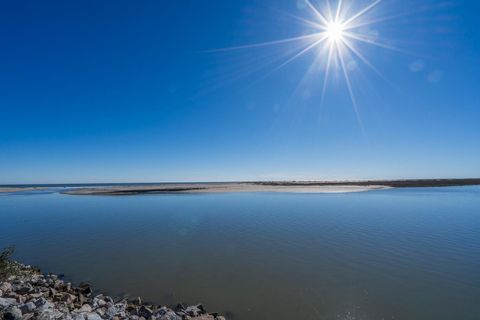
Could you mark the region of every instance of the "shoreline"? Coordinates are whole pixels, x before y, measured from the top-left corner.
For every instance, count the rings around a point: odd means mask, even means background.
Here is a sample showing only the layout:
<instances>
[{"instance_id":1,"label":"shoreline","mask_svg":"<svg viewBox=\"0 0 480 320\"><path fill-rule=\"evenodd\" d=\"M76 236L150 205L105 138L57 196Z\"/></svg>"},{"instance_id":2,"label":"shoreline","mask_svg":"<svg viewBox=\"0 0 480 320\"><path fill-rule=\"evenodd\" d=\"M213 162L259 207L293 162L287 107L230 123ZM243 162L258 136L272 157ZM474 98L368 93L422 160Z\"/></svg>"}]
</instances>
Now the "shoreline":
<instances>
[{"instance_id":1,"label":"shoreline","mask_svg":"<svg viewBox=\"0 0 480 320\"><path fill-rule=\"evenodd\" d=\"M15 193L20 192L35 191L39 191L46 190L49 188L45 187L0 187L0 193Z\"/></svg>"},{"instance_id":2,"label":"shoreline","mask_svg":"<svg viewBox=\"0 0 480 320\"><path fill-rule=\"evenodd\" d=\"M174 308L143 302L140 297L133 300L125 298L116 301L106 294L95 294L89 284L82 283L77 287L72 286L72 283L62 280L62 276L51 274L44 275L36 268L22 264L18 262L9 260L8 265L10 275L0 282L0 319L13 319L17 320L40 319L99 320L122 320L126 319L139 320L226 320L216 313L208 313L201 304L190 306L179 304Z\"/></svg>"},{"instance_id":3,"label":"shoreline","mask_svg":"<svg viewBox=\"0 0 480 320\"><path fill-rule=\"evenodd\" d=\"M161 184L112 186L108 186L72 189L61 193L72 195L125 195L183 193L234 193L257 192L311 193L341 193L362 192L395 188L441 187L454 186L480 185L480 179L417 179L413 180L378 180L356 181L263 181L253 182L219 183Z\"/></svg>"},{"instance_id":4,"label":"shoreline","mask_svg":"<svg viewBox=\"0 0 480 320\"><path fill-rule=\"evenodd\" d=\"M120 186L89 188L82 188L64 191L63 194L74 195L108 195L113 196L147 194L191 194L214 193L253 193L262 192L295 193L341 193L362 192L374 190L386 189L390 187L382 186L358 186L354 185L344 186L293 186L271 185L265 185L250 183L232 183L230 184L218 184L214 185L206 184L170 185L132 186Z\"/></svg>"},{"instance_id":5,"label":"shoreline","mask_svg":"<svg viewBox=\"0 0 480 320\"><path fill-rule=\"evenodd\" d=\"M467 186L480 185L480 179L410 179L408 180L373 180L351 181L266 181L210 183L206 182L196 183L153 183L111 184L89 185L85 186L66 185L61 187L67 189L57 192L70 195L112 195L163 194L221 193L271 192L296 193L341 193L362 192L395 188L449 187L450 186ZM49 187L45 185L39 186L0 186L0 194L5 193L12 193L47 190L55 186Z\"/></svg>"}]
</instances>

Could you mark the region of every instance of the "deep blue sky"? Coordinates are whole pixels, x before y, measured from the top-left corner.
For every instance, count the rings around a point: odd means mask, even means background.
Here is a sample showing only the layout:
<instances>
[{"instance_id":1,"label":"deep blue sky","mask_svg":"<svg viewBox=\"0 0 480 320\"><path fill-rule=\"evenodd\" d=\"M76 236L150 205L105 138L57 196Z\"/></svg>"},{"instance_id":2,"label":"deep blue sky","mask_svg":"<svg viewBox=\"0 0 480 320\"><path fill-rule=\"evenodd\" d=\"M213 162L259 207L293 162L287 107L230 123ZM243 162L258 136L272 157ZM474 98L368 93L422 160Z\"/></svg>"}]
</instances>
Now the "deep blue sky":
<instances>
[{"instance_id":1,"label":"deep blue sky","mask_svg":"<svg viewBox=\"0 0 480 320\"><path fill-rule=\"evenodd\" d=\"M473 0L433 1L429 0L383 1L374 15L410 14L370 27L391 45L413 53L397 52L369 45L360 45L361 52L382 72L383 79L360 61L352 62L352 80L364 132L359 125L341 73L333 71L323 105L321 99L323 71L315 72L299 84L314 59L326 59L316 52L306 55L272 74L278 60L292 48L286 45L219 52L209 50L257 43L305 34L307 27L289 15L312 18L300 2L271 0L99 1L19 1L0 1L0 183L42 183L164 181L213 181L267 179L342 179L440 177L480 177L480 32L479 5Z\"/></svg>"}]
</instances>

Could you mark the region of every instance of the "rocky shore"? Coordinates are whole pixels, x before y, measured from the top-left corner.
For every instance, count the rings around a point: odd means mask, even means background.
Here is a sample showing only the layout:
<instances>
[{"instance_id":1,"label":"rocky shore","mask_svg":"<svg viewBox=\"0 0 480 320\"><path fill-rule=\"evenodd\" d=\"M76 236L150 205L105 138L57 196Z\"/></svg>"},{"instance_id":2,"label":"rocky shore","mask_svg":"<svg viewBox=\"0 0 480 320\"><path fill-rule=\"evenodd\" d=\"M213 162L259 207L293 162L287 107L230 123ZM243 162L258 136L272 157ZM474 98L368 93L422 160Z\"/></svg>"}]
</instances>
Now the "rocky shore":
<instances>
[{"instance_id":1,"label":"rocky shore","mask_svg":"<svg viewBox=\"0 0 480 320\"><path fill-rule=\"evenodd\" d=\"M26 320L31 319L52 320L60 319L83 320L98 320L107 319L116 320L125 319L148 320L225 320L225 318L215 313L207 313L202 305L184 306L180 304L173 308L145 303L139 298L132 300L125 298L117 301L110 297L102 294L94 294L89 284L81 283L77 288L69 282L62 280L60 276L50 274L44 275L38 269L15 262L9 261L9 275L0 284L0 319L11 320Z\"/></svg>"}]
</instances>

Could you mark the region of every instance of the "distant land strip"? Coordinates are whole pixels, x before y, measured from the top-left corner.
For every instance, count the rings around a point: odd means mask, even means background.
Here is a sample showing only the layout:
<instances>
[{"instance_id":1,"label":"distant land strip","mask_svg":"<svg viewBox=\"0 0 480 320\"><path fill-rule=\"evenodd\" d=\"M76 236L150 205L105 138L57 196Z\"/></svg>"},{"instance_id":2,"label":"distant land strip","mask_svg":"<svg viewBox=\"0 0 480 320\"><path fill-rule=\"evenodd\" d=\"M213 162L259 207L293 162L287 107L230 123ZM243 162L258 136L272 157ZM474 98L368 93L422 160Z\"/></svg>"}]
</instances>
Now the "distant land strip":
<instances>
[{"instance_id":1,"label":"distant land strip","mask_svg":"<svg viewBox=\"0 0 480 320\"><path fill-rule=\"evenodd\" d=\"M63 193L73 195L124 195L170 193L225 193L262 192L308 193L340 193L359 192L395 188L439 187L457 186L480 185L480 179L416 179L414 180L379 180L357 181L268 181L246 182L224 183L207 183L173 184L143 185L108 186L88 188L77 188L64 191Z\"/></svg>"},{"instance_id":2,"label":"distant land strip","mask_svg":"<svg viewBox=\"0 0 480 320\"><path fill-rule=\"evenodd\" d=\"M281 181L251 182L255 184L271 186L363 186L380 185L395 188L404 188L427 187L436 187L459 186L480 185L480 178L470 178L466 179L416 179L394 180L371 180L349 181Z\"/></svg>"},{"instance_id":3,"label":"distant land strip","mask_svg":"<svg viewBox=\"0 0 480 320\"><path fill-rule=\"evenodd\" d=\"M480 185L480 178L470 178L468 179L416 179L394 180L371 180L349 181L263 181L212 183L147 183L143 184L139 183L131 184L106 184L91 186L62 186L63 190L58 191L64 194L77 195L109 195L114 196L144 194L193 193L223 193L262 192L307 193L337 193L360 192L393 188L445 187L454 186L463 186ZM20 186L16 187L10 186L0 186L0 193L10 193L46 190L51 188L43 184L41 187L29 186ZM53 185L50 190L55 190Z\"/></svg>"}]
</instances>

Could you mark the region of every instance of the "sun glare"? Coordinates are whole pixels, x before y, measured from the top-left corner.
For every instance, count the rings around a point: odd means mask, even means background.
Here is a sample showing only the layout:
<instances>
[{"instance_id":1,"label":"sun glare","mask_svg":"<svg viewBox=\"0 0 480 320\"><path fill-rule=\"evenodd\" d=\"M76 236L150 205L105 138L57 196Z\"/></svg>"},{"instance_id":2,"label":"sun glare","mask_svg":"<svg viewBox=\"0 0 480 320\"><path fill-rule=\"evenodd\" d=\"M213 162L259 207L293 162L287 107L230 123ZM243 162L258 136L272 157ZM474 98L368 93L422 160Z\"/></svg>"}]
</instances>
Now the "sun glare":
<instances>
[{"instance_id":1,"label":"sun glare","mask_svg":"<svg viewBox=\"0 0 480 320\"><path fill-rule=\"evenodd\" d=\"M333 69L337 70L343 77L360 125L363 130L354 93L351 74L358 60L370 68L383 78L381 74L363 54L364 45L404 52L378 39L378 30L373 29L375 24L388 19L377 16L374 10L385 0L365 0L368 4L361 6L353 7L357 0L325 0L321 2L316 0L314 5L311 0L300 0L305 4L306 12L312 17L293 17L302 22L313 31L309 34L267 42L218 50L218 51L286 44L291 44L293 49L287 58L266 75L271 74L310 52L317 52L317 56L313 63L321 63L324 69L322 95L322 103L325 96L329 78Z\"/></svg>"},{"instance_id":2,"label":"sun glare","mask_svg":"<svg viewBox=\"0 0 480 320\"><path fill-rule=\"evenodd\" d=\"M342 23L338 22L332 22L327 24L327 28L326 33L328 40L331 42L337 43L344 40L344 35L345 29Z\"/></svg>"}]
</instances>

